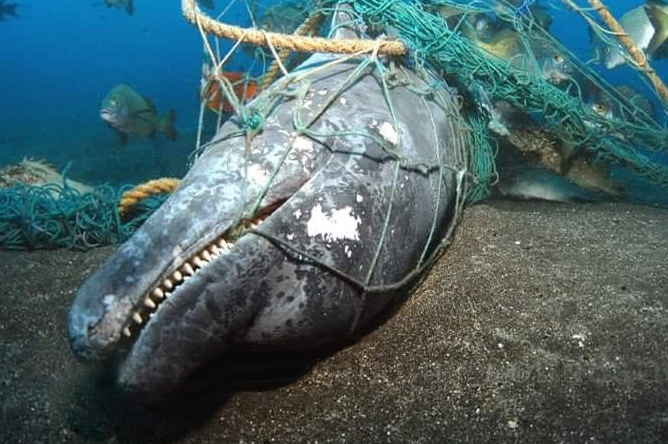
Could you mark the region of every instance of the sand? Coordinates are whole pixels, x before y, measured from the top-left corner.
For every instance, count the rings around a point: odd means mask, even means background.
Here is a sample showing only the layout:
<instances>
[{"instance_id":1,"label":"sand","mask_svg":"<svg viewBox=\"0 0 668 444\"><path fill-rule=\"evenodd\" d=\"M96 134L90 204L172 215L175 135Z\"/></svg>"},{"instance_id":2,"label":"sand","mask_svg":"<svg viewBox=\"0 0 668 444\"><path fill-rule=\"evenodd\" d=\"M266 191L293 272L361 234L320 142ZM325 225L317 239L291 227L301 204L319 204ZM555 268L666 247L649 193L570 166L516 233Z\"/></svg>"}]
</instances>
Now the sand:
<instances>
[{"instance_id":1,"label":"sand","mask_svg":"<svg viewBox=\"0 0 668 444\"><path fill-rule=\"evenodd\" d=\"M495 201L468 208L452 245L420 286L391 318L352 345L326 355L296 381L212 396L205 401L189 400L161 409L145 410L117 396L110 384L72 357L65 338L65 313L77 287L114 249L102 248L85 253L63 251L1 252L0 367L1 443L299 443L481 443L485 442L646 443L668 442L668 211L624 204L572 205Z\"/></svg>"}]
</instances>

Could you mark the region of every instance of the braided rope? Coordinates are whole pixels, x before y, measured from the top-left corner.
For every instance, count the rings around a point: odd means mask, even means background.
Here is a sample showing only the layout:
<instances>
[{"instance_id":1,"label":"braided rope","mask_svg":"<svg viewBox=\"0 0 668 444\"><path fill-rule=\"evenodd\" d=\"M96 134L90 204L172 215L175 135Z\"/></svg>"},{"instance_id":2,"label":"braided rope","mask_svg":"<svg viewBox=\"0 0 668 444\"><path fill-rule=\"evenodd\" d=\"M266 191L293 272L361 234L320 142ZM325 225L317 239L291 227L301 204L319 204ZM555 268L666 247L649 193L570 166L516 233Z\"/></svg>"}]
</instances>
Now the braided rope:
<instances>
[{"instance_id":1,"label":"braided rope","mask_svg":"<svg viewBox=\"0 0 668 444\"><path fill-rule=\"evenodd\" d=\"M294 31L293 35L298 36L306 36L307 34L311 34L316 31L320 22L324 15L318 11L310 16ZM264 76L260 90L264 90L273 82L280 67L280 65L276 59L274 61ZM280 51L279 57L280 61L284 63L292 51L285 48Z\"/></svg>"},{"instance_id":2,"label":"braided rope","mask_svg":"<svg viewBox=\"0 0 668 444\"><path fill-rule=\"evenodd\" d=\"M308 53L320 52L342 54L352 54L370 52L378 46L378 53L388 55L404 55L407 51L403 43L399 41L350 39L329 39L317 37L309 37L260 31L253 28L243 28L226 24L213 19L200 11L196 4L195 0L182 0L182 13L186 21L195 26L200 26L202 30L219 37L251 44L258 46L267 46L271 45L276 48Z\"/></svg>"},{"instance_id":3,"label":"braided rope","mask_svg":"<svg viewBox=\"0 0 668 444\"><path fill-rule=\"evenodd\" d=\"M181 179L171 178L159 178L161 179L152 180L139 185L132 189L123 193L120 201L118 205L119 214L122 215L127 212L130 208L134 206L140 201L153 194L170 193L179 185Z\"/></svg>"}]
</instances>

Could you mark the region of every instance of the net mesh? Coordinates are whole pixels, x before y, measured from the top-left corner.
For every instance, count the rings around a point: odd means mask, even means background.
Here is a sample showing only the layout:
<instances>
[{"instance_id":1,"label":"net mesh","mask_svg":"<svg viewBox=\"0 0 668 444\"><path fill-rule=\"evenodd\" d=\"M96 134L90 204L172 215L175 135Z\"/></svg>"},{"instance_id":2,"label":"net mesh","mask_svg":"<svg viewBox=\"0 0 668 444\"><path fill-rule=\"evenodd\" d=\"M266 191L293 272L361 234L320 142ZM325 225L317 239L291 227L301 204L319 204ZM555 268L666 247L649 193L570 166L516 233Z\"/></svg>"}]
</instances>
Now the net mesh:
<instances>
[{"instance_id":1,"label":"net mesh","mask_svg":"<svg viewBox=\"0 0 668 444\"><path fill-rule=\"evenodd\" d=\"M591 60L582 61L549 33L552 12L571 9L602 48L617 45L614 37L588 10L569 0L562 0L559 6L536 1L457 2L453 1L355 0L344 4L328 1L291 0L276 3L230 0L210 17L248 30L263 31L264 47L245 42L248 32L239 32L234 39L211 36L196 18L204 43L204 60L202 73L200 124L193 159L211 144L235 137L243 137L249 151L277 104L294 99L293 132L311 138L360 136L376 141L403 171L430 169L458 175L457 215L464 204L487 198L499 176L500 162L507 150L514 152L513 162L533 162L567 177L581 159L600 168L604 177L614 168L626 168L658 188L668 188L668 165L658 159L668 153L668 133L661 122L665 105L620 88L611 86L591 66ZM49 187L21 185L0 192L0 245L4 248L85 247L124 240L159 205L160 200L144 204L127 223L119 219L117 208L121 193L104 186L84 195L60 186L55 198ZM454 112L447 135L434 133L434 150L447 139L455 160L448 162L408 158L363 126L353 134L324 134L313 131L313 123L369 68L380 78L389 113L398 127L389 91L402 86L414 92L416 104L431 100ZM357 62L357 68L328 97L324 107L307 118L303 111L310 85L309 78L320 68L296 69L311 54L289 50L280 40L269 38L272 32L298 36L330 38L344 36L402 42L404 55L383 57L380 44L334 59L330 63ZM331 17L345 10L345 18L332 24ZM183 0L185 7L194 8L194 0Z\"/></svg>"}]
</instances>

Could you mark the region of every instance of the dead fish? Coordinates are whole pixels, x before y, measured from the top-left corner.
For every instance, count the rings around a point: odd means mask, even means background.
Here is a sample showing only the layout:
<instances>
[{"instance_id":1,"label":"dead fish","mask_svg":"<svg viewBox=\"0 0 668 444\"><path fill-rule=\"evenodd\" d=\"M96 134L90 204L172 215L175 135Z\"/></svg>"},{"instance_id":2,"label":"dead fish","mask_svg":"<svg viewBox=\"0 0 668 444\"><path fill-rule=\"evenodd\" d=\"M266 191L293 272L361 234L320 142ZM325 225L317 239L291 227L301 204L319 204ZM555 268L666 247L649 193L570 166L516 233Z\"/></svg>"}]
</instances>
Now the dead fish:
<instances>
[{"instance_id":1,"label":"dead fish","mask_svg":"<svg viewBox=\"0 0 668 444\"><path fill-rule=\"evenodd\" d=\"M100 112L100 116L107 125L114 129L121 139L122 143L126 142L128 137L154 137L157 132L161 132L171 140L177 140L177 133L174 125L175 113L172 109L166 115L158 117L152 100L139 94L130 87L124 84L120 84L111 89L103 100Z\"/></svg>"},{"instance_id":2,"label":"dead fish","mask_svg":"<svg viewBox=\"0 0 668 444\"><path fill-rule=\"evenodd\" d=\"M104 0L105 5L109 8L116 7L125 9L126 13L131 16L134 11L133 4L133 0Z\"/></svg>"},{"instance_id":3,"label":"dead fish","mask_svg":"<svg viewBox=\"0 0 668 444\"><path fill-rule=\"evenodd\" d=\"M6 5L5 0L0 0L0 21L6 21L5 16L10 16L15 18L19 18L18 17L16 13L16 8L23 5L19 4L7 4Z\"/></svg>"},{"instance_id":4,"label":"dead fish","mask_svg":"<svg viewBox=\"0 0 668 444\"><path fill-rule=\"evenodd\" d=\"M644 53L648 59L659 59L668 57L668 45L665 44L668 37L668 4L661 0L650 0L625 13L620 19L619 23L633 41L636 48ZM590 27L590 35L594 48L596 60L604 62L607 69L612 69L625 63L628 57L624 48L617 42L610 43L604 42Z\"/></svg>"},{"instance_id":5,"label":"dead fish","mask_svg":"<svg viewBox=\"0 0 668 444\"><path fill-rule=\"evenodd\" d=\"M547 169L535 167L526 167L518 170L500 179L497 187L502 195L522 199L533 199L567 203L580 202L594 202L606 200L602 194L577 185L565 177Z\"/></svg>"}]
</instances>

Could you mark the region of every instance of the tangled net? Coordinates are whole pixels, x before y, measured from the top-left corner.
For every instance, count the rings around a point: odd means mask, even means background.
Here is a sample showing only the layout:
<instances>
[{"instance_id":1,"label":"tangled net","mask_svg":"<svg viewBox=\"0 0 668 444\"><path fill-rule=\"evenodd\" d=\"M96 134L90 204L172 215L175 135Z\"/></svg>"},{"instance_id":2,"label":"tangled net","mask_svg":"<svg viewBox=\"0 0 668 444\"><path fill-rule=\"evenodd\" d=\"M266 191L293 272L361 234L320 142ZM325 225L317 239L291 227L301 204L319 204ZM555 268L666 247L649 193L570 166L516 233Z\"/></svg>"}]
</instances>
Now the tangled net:
<instances>
[{"instance_id":1,"label":"tangled net","mask_svg":"<svg viewBox=\"0 0 668 444\"><path fill-rule=\"evenodd\" d=\"M433 169L458 175L457 215L464 204L487 198L498 177L499 152L510 146L522 155L539 152L538 161L551 170L567 175L567 166L582 158L603 168L626 168L658 188L668 188L668 165L655 159L668 153L668 132L642 103L607 82L548 32L549 24L544 15L552 10L539 1L503 0L482 2L378 0L354 0L344 4L330 1L289 0L273 4L242 0L231 0L215 19L204 14L193 0L181 0L185 19L198 28L203 39L205 57L202 80L200 122L194 157L211 145L230 138L241 137L250 153L255 139L278 104L294 99L293 134L313 139L359 136L375 140L397 164L398 170ZM0 245L4 248L83 247L124 240L150 213L157 203L147 205L145 211L125 224L120 221L117 210L121 194L102 187L87 195L79 195L63 188L59 199L48 195L42 189L25 186L0 193ZM371 69L379 79L395 129L399 127L389 92L395 88L408 88L415 94L415 104L434 102L453 111L452 125L445 135L434 134L435 153L447 138L452 156L447 162L406 158L364 127L352 134L320 133L313 130L314 123L344 92ZM329 91L325 106L309 117L304 117L310 78L319 68L298 67L312 52L344 53L328 63L357 63L357 67L336 91ZM598 21L593 11L570 0L561 0L567 9L574 11L604 44L617 45L615 27L612 31ZM663 96L660 82L656 84L648 65L632 51L626 62L637 68L642 78L647 73L660 100ZM506 39L490 41L478 25L486 20L504 31ZM520 123L505 123L496 116L504 105L520 116ZM557 75L546 71L547 54L567 67ZM598 98L595 107L590 104L593 90ZM332 25L331 16L345 17ZM599 0L586 0L599 8ZM596 108L603 104L610 113ZM665 112L665 101L657 105Z\"/></svg>"}]
</instances>

